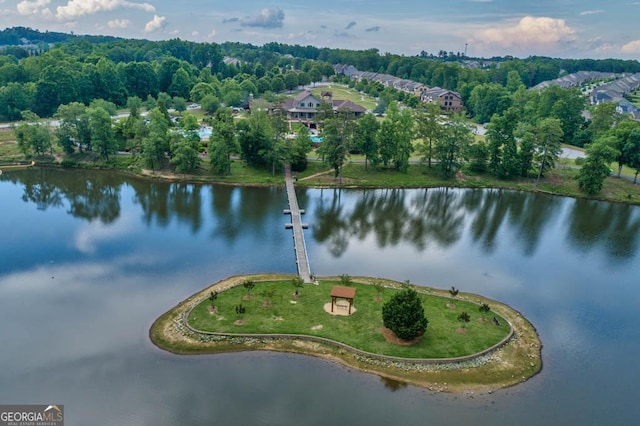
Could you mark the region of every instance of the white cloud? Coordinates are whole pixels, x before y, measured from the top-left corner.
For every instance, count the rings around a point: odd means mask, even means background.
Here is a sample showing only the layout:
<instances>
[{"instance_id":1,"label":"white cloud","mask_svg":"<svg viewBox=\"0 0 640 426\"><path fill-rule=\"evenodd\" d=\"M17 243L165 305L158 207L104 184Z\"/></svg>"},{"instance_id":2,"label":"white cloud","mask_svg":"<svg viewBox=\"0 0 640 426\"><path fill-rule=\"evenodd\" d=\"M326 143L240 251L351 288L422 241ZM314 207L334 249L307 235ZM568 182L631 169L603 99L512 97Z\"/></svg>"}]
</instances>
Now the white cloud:
<instances>
[{"instance_id":1,"label":"white cloud","mask_svg":"<svg viewBox=\"0 0 640 426\"><path fill-rule=\"evenodd\" d=\"M623 53L632 54L640 54L640 40L636 40L628 43L624 45L621 49Z\"/></svg>"},{"instance_id":2,"label":"white cloud","mask_svg":"<svg viewBox=\"0 0 640 426\"><path fill-rule=\"evenodd\" d=\"M146 32L153 32L158 30L166 26L167 25L166 18L167 17L162 16L154 15L153 19L146 24L144 30Z\"/></svg>"},{"instance_id":3,"label":"white cloud","mask_svg":"<svg viewBox=\"0 0 640 426\"><path fill-rule=\"evenodd\" d=\"M39 0L31 1L26 0L19 2L16 6L18 13L22 15L28 15L37 14L43 8L50 3L50 0Z\"/></svg>"},{"instance_id":4,"label":"white cloud","mask_svg":"<svg viewBox=\"0 0 640 426\"><path fill-rule=\"evenodd\" d=\"M253 16L248 16L240 19L240 24L243 26L257 27L272 28L278 28L282 27L285 16L284 12L280 9L264 8L259 15Z\"/></svg>"},{"instance_id":5,"label":"white cloud","mask_svg":"<svg viewBox=\"0 0 640 426\"><path fill-rule=\"evenodd\" d=\"M123 29L127 28L131 25L131 21L127 19L116 19L109 21L108 24L107 24L109 28L118 28Z\"/></svg>"},{"instance_id":6,"label":"white cloud","mask_svg":"<svg viewBox=\"0 0 640 426\"><path fill-rule=\"evenodd\" d=\"M505 48L521 48L528 49L532 47L550 47L559 43L575 41L575 30L567 25L563 19L556 19L548 17L538 17L526 16L514 25L508 25L501 27L482 30L476 37L476 41L488 45L496 45Z\"/></svg>"},{"instance_id":7,"label":"white cloud","mask_svg":"<svg viewBox=\"0 0 640 426\"><path fill-rule=\"evenodd\" d=\"M217 35L216 30L212 30L207 36L208 39L212 39Z\"/></svg>"},{"instance_id":8,"label":"white cloud","mask_svg":"<svg viewBox=\"0 0 640 426\"><path fill-rule=\"evenodd\" d=\"M149 12L155 12L155 7L148 3L136 3L125 0L69 0L65 6L58 6L56 9L56 17L63 20L72 20L83 16L105 11L111 11L123 8L130 8L137 9Z\"/></svg>"},{"instance_id":9,"label":"white cloud","mask_svg":"<svg viewBox=\"0 0 640 426\"><path fill-rule=\"evenodd\" d=\"M596 14L600 14L606 12L603 10L588 10L580 12L580 16L584 16Z\"/></svg>"}]
</instances>

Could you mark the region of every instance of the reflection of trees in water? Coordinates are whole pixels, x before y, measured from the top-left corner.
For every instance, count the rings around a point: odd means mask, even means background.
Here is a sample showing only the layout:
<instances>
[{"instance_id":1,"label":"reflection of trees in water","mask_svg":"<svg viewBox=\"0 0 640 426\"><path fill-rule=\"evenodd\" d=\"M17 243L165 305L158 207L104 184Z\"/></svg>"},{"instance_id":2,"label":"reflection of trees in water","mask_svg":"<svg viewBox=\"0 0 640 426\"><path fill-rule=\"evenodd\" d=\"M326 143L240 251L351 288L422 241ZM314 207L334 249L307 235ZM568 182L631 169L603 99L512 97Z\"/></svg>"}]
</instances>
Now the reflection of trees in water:
<instances>
[{"instance_id":1,"label":"reflection of trees in water","mask_svg":"<svg viewBox=\"0 0 640 426\"><path fill-rule=\"evenodd\" d=\"M243 233L255 235L263 235L268 239L267 232L282 233L282 228L273 229L266 226L268 216L282 210L286 205L286 198L282 197L283 191L277 188L264 188L217 186L211 186L212 209L215 225L211 237L221 236L231 242Z\"/></svg>"},{"instance_id":2,"label":"reflection of trees in water","mask_svg":"<svg viewBox=\"0 0 640 426\"><path fill-rule=\"evenodd\" d=\"M178 220L190 226L192 233L195 234L199 231L202 225L202 202L201 193L202 187L198 185L181 183L177 183L170 186L168 201L172 207Z\"/></svg>"},{"instance_id":3,"label":"reflection of trees in water","mask_svg":"<svg viewBox=\"0 0 640 426\"><path fill-rule=\"evenodd\" d=\"M640 211L637 206L631 206L623 204L617 204L581 199L574 202L570 215L569 228L567 238L570 244L578 250L586 253L599 246L605 247L607 255L614 259L622 260L630 258L634 255L638 245L638 239L640 232Z\"/></svg>"},{"instance_id":4,"label":"reflection of trees in water","mask_svg":"<svg viewBox=\"0 0 640 426\"><path fill-rule=\"evenodd\" d=\"M379 247L394 246L407 241L422 251L431 241L441 247L448 247L460 238L464 213L459 207L459 193L446 187L444 189L431 189L416 193L412 200L407 200L408 191L401 189L391 189L372 191L364 191L355 204L351 211L346 211L340 199L340 190L335 190L333 197L327 200L322 196L316 212L316 222L313 228L313 236L317 241L328 244L330 252L337 257L343 254L347 247L349 239L353 237L363 240L373 233Z\"/></svg>"},{"instance_id":5,"label":"reflection of trees in water","mask_svg":"<svg viewBox=\"0 0 640 426\"><path fill-rule=\"evenodd\" d=\"M64 200L68 201L70 214L90 221L97 219L106 224L114 222L120 215L120 190L123 180L114 174L108 173L95 173L88 171L71 171L58 169L41 168L35 169L18 171L11 173L11 181L20 182L24 187L22 199L26 202L34 202L39 210L45 210L50 207L58 208L64 206Z\"/></svg>"},{"instance_id":6,"label":"reflection of trees in water","mask_svg":"<svg viewBox=\"0 0 640 426\"><path fill-rule=\"evenodd\" d=\"M541 236L550 219L556 217L556 211L560 206L560 200L555 197L545 196L524 192L510 191L498 189L488 189L480 191L465 191L465 198L470 198L462 203L470 212L476 211L471 227L471 236L474 241L481 242L484 248L491 253L496 247L496 240L506 219L517 240L522 246L524 255L530 256L535 253Z\"/></svg>"},{"instance_id":7,"label":"reflection of trees in water","mask_svg":"<svg viewBox=\"0 0 640 426\"><path fill-rule=\"evenodd\" d=\"M326 203L323 194L324 190L321 191L320 203L316 212L316 221L312 228L312 232L315 239L322 243L328 243L330 253L335 257L339 257L343 254L347 247L350 233L349 232L348 220L343 214L343 207L340 196L342 190L338 189L333 189L333 195L330 202Z\"/></svg>"},{"instance_id":8,"label":"reflection of trees in water","mask_svg":"<svg viewBox=\"0 0 640 426\"><path fill-rule=\"evenodd\" d=\"M460 192L449 188L426 189L422 194L417 193L413 200L413 205L415 212L407 214L409 220L405 238L421 250L425 249L429 242L433 242L441 248L447 248L459 240L464 219L464 212L460 207Z\"/></svg>"}]
</instances>

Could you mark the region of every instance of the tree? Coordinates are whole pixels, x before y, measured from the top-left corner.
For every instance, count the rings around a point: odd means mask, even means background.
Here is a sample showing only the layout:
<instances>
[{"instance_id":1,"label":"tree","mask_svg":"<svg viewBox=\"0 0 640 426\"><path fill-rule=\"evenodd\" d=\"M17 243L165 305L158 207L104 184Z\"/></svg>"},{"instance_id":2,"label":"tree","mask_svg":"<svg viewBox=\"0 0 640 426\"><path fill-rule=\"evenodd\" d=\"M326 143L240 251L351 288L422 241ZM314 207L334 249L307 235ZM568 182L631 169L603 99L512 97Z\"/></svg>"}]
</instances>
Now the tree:
<instances>
[{"instance_id":1,"label":"tree","mask_svg":"<svg viewBox=\"0 0 640 426\"><path fill-rule=\"evenodd\" d=\"M200 160L198 153L199 137L188 136L178 133L173 133L170 138L170 150L172 154L171 163L174 166L177 173L187 173L195 171L200 166Z\"/></svg>"},{"instance_id":2,"label":"tree","mask_svg":"<svg viewBox=\"0 0 640 426\"><path fill-rule=\"evenodd\" d=\"M247 298L251 297L251 292L255 286L255 282L254 282L251 280L246 280L243 284L244 289L245 287L246 292L246 296Z\"/></svg>"},{"instance_id":3,"label":"tree","mask_svg":"<svg viewBox=\"0 0 640 426\"><path fill-rule=\"evenodd\" d=\"M210 294L209 299L211 303L211 307L214 308L215 308L215 300L216 300L218 296L218 292L216 291L211 291Z\"/></svg>"},{"instance_id":4,"label":"tree","mask_svg":"<svg viewBox=\"0 0 640 426\"><path fill-rule=\"evenodd\" d=\"M382 309L383 325L395 333L395 335L402 340L411 340L422 335L427 330L428 321L424 313L424 308L416 290L412 288L405 288L392 296L390 300L383 305Z\"/></svg>"},{"instance_id":5,"label":"tree","mask_svg":"<svg viewBox=\"0 0 640 426\"><path fill-rule=\"evenodd\" d=\"M616 159L618 166L617 176L621 177L622 169L624 165L634 167L633 164L640 141L637 140L640 138L640 123L632 120L626 120L619 122L613 132L616 139L616 144L615 148L620 152Z\"/></svg>"},{"instance_id":6,"label":"tree","mask_svg":"<svg viewBox=\"0 0 640 426\"><path fill-rule=\"evenodd\" d=\"M377 136L380 126L377 120L373 114L365 114L363 117L359 118L356 124L354 132L354 147L361 153L365 155L365 170L367 170L370 160L374 167L378 164L377 153Z\"/></svg>"},{"instance_id":7,"label":"tree","mask_svg":"<svg viewBox=\"0 0 640 426\"><path fill-rule=\"evenodd\" d=\"M462 328L465 328L467 323L470 322L470 315L465 311L464 311L460 313L457 318L460 323L462 324Z\"/></svg>"},{"instance_id":8,"label":"tree","mask_svg":"<svg viewBox=\"0 0 640 426\"><path fill-rule=\"evenodd\" d=\"M73 102L69 104L60 106L54 116L58 120L60 124L56 132L60 146L64 149L65 153L70 154L74 152L76 145L82 153L83 148L91 150L91 140L89 126L89 118L87 108L84 104L77 102Z\"/></svg>"},{"instance_id":9,"label":"tree","mask_svg":"<svg viewBox=\"0 0 640 426\"><path fill-rule=\"evenodd\" d=\"M433 144L439 137L443 129L439 121L441 113L441 107L435 103L429 102L424 104L422 108L416 111L415 121L417 137L422 140L418 145L418 150L422 157L422 161L426 161L429 168L431 168L433 155Z\"/></svg>"},{"instance_id":10,"label":"tree","mask_svg":"<svg viewBox=\"0 0 640 426\"><path fill-rule=\"evenodd\" d=\"M507 179L512 178L517 175L520 169L518 160L517 145L514 133L518 123L519 116L514 108L510 108L502 115L494 115L491 119L487 127L487 137L489 149L489 171L493 174L500 178Z\"/></svg>"},{"instance_id":11,"label":"tree","mask_svg":"<svg viewBox=\"0 0 640 426\"><path fill-rule=\"evenodd\" d=\"M235 127L232 112L230 108L220 108L215 113L211 122L212 128L212 132L209 143L209 149L210 163L215 173L220 174L231 174L231 154L238 151L238 147L235 132Z\"/></svg>"},{"instance_id":12,"label":"tree","mask_svg":"<svg viewBox=\"0 0 640 426\"><path fill-rule=\"evenodd\" d=\"M297 130L296 137L293 141L291 156L291 167L293 171L304 171L307 167L308 164L307 159L307 155L313 148L313 144L306 126L300 125Z\"/></svg>"},{"instance_id":13,"label":"tree","mask_svg":"<svg viewBox=\"0 0 640 426\"><path fill-rule=\"evenodd\" d=\"M339 111L335 118L326 119L323 134L323 142L321 148L321 152L326 162L334 168L334 178L341 177L342 168L345 162L348 152L348 148L352 138L352 129L350 116L348 112L344 111Z\"/></svg>"},{"instance_id":14,"label":"tree","mask_svg":"<svg viewBox=\"0 0 640 426\"><path fill-rule=\"evenodd\" d=\"M537 145L535 158L539 164L539 169L536 184L546 169L555 167L555 162L559 157L562 151L561 143L563 136L563 132L560 120L556 118L545 118L539 122L535 129Z\"/></svg>"},{"instance_id":15,"label":"tree","mask_svg":"<svg viewBox=\"0 0 640 426\"><path fill-rule=\"evenodd\" d=\"M606 178L610 173L609 164L617 157L618 151L614 148L615 144L615 138L610 136L600 138L588 145L586 149L587 157L583 165L578 174L578 186L589 195L594 195L602 190Z\"/></svg>"},{"instance_id":16,"label":"tree","mask_svg":"<svg viewBox=\"0 0 640 426\"><path fill-rule=\"evenodd\" d=\"M473 136L470 128L463 120L463 116L457 115L450 122L444 125L440 136L435 145L435 156L438 161L438 166L443 177L448 178L453 178L463 163L464 157L468 151L468 148L473 141Z\"/></svg>"},{"instance_id":17,"label":"tree","mask_svg":"<svg viewBox=\"0 0 640 426\"><path fill-rule=\"evenodd\" d=\"M149 133L143 142L143 157L146 166L152 169L161 168L166 158L166 153L169 149L168 124L163 113L158 108L154 108L148 115L149 121Z\"/></svg>"},{"instance_id":18,"label":"tree","mask_svg":"<svg viewBox=\"0 0 640 426\"><path fill-rule=\"evenodd\" d=\"M298 78L297 74L293 71L288 71L284 76L284 80L285 86L287 90L292 90L298 87L299 83L298 82Z\"/></svg>"},{"instance_id":19,"label":"tree","mask_svg":"<svg viewBox=\"0 0 640 426\"><path fill-rule=\"evenodd\" d=\"M239 130L238 137L242 159L252 166L257 167L264 167L269 163L264 154L271 150L272 138L273 129L265 108L257 106L252 109L252 114L246 119L239 122L238 125Z\"/></svg>"},{"instance_id":20,"label":"tree","mask_svg":"<svg viewBox=\"0 0 640 426\"><path fill-rule=\"evenodd\" d=\"M110 154L115 154L117 151L117 147L110 114L103 107L89 108L89 125L93 149L97 152L100 157L108 160Z\"/></svg>"},{"instance_id":21,"label":"tree","mask_svg":"<svg viewBox=\"0 0 640 426\"><path fill-rule=\"evenodd\" d=\"M26 157L32 153L38 156L44 155L48 152L52 155L52 135L48 123L42 123L39 117L34 113L26 110L23 114L23 121L14 129L16 138L20 150Z\"/></svg>"},{"instance_id":22,"label":"tree","mask_svg":"<svg viewBox=\"0 0 640 426\"><path fill-rule=\"evenodd\" d=\"M375 280L372 284L376 292L376 296L375 301L378 302L381 300L381 297L385 289L383 282L379 280Z\"/></svg>"}]
</instances>

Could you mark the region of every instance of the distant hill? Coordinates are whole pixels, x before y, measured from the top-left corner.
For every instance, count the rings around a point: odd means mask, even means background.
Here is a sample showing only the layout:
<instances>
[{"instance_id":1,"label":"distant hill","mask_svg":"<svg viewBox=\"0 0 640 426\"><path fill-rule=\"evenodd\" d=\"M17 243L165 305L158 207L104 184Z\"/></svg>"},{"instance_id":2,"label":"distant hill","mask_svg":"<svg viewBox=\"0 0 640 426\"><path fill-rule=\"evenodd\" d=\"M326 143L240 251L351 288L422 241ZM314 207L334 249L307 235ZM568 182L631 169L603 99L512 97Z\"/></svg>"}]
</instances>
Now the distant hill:
<instances>
[{"instance_id":1,"label":"distant hill","mask_svg":"<svg viewBox=\"0 0 640 426\"><path fill-rule=\"evenodd\" d=\"M34 45L42 43L50 44L70 41L85 40L91 43L101 43L119 40L122 38L107 36L79 35L73 34L47 31L43 32L25 27L12 27L0 31L0 46L9 46Z\"/></svg>"}]
</instances>

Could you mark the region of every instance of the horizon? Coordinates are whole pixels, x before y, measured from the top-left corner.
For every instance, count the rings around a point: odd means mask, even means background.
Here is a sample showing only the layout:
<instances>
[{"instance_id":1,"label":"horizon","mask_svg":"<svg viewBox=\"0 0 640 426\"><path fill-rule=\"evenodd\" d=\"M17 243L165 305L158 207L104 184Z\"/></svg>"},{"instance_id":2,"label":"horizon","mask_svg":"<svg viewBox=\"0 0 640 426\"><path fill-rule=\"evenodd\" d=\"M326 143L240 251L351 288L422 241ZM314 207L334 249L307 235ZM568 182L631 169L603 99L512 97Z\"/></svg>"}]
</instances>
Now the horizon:
<instances>
[{"instance_id":1,"label":"horizon","mask_svg":"<svg viewBox=\"0 0 640 426\"><path fill-rule=\"evenodd\" d=\"M446 2L407 0L393 10L389 10L388 3L377 0L354 0L346 4L333 0L326 0L320 8L308 1L267 3L248 0L239 5L229 4L211 5L202 0L188 0L184 2L111 0L0 0L0 27L8 28L22 26L37 30L157 41L177 38L195 42L239 42L262 46L269 42L325 48L356 50L378 49L380 53L415 56L424 51L437 56L440 50L464 53L473 58L541 56L568 59L611 59L638 60L640 56L640 33L636 28L635 16L640 15L640 1L614 0L604 5L596 0L555 2L548 0L510 2L506 0L453 0Z\"/></svg>"}]
</instances>

